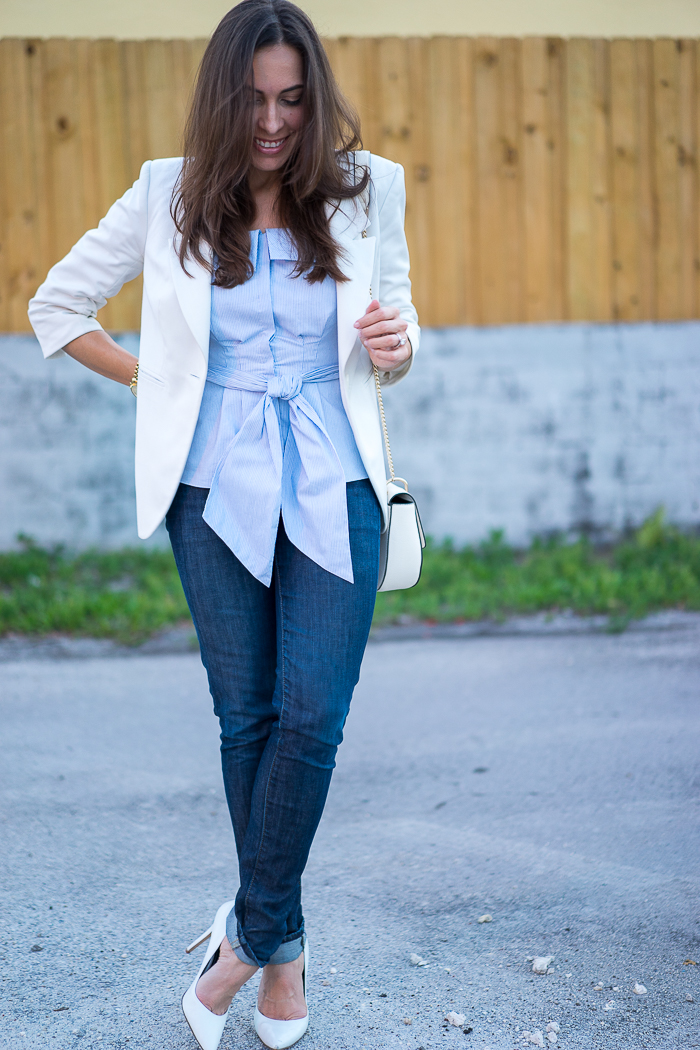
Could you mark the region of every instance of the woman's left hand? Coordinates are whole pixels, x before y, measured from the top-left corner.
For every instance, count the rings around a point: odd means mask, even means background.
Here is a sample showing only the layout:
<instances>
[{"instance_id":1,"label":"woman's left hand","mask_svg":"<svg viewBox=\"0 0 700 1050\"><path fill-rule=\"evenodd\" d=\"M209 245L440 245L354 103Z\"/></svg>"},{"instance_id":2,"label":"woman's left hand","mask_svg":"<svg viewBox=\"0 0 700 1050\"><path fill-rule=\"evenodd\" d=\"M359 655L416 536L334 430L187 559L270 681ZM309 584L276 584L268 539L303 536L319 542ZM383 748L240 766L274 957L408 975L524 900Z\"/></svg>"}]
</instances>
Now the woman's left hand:
<instances>
[{"instance_id":1,"label":"woman's left hand","mask_svg":"<svg viewBox=\"0 0 700 1050\"><path fill-rule=\"evenodd\" d=\"M355 328L359 330L359 338L368 351L372 361L381 371L390 371L405 363L410 358L412 351L410 342L406 334L407 322L401 318L399 311L396 307L382 307L375 298L369 305L364 315L355 324Z\"/></svg>"}]
</instances>

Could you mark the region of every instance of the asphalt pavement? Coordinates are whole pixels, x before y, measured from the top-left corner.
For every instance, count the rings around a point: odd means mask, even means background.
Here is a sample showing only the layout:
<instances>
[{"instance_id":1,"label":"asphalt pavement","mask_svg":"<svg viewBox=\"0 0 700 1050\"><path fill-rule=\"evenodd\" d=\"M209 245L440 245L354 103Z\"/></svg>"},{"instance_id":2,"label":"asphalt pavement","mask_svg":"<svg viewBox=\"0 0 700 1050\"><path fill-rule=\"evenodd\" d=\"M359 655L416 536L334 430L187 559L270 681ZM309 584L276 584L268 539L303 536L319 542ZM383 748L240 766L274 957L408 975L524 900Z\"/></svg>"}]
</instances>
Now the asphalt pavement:
<instances>
[{"instance_id":1,"label":"asphalt pavement","mask_svg":"<svg viewBox=\"0 0 700 1050\"><path fill-rule=\"evenodd\" d=\"M700 621L691 620L674 630L581 635L384 640L369 645L326 810L305 876L305 910L311 949L310 1028L299 1050L506 1050L543 1044L573 1049L700 1047L700 673ZM2 908L0 1047L10 1050L66 1050L77 1047L195 1050L178 1002L200 959L185 956L183 947L209 924L217 906L237 889L235 854L220 777L217 727L197 654L70 659L23 658L0 665L0 899ZM260 1050L251 1023L257 977L235 999L221 1050ZM548 973L533 974L533 957L549 957Z\"/></svg>"}]
</instances>

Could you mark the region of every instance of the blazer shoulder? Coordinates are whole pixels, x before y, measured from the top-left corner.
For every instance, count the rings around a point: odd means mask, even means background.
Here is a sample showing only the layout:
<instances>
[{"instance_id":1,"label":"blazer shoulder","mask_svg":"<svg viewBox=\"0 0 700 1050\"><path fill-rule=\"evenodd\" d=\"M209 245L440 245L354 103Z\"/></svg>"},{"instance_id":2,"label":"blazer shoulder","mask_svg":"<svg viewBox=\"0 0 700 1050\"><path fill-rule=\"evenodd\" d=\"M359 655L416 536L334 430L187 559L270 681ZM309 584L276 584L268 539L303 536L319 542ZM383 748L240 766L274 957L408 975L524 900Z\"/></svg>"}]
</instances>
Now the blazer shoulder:
<instances>
[{"instance_id":1,"label":"blazer shoulder","mask_svg":"<svg viewBox=\"0 0 700 1050\"><path fill-rule=\"evenodd\" d=\"M376 183L383 182L391 182L395 178L398 171L401 170L401 165L386 158L374 154L370 154L370 172L372 180Z\"/></svg>"},{"instance_id":2,"label":"blazer shoulder","mask_svg":"<svg viewBox=\"0 0 700 1050\"><path fill-rule=\"evenodd\" d=\"M183 162L183 157L173 157L171 158L160 158L147 161L140 170L143 175L144 169L148 166L149 170L149 176L151 184L160 187L168 186L172 188L181 170Z\"/></svg>"},{"instance_id":3,"label":"blazer shoulder","mask_svg":"<svg viewBox=\"0 0 700 1050\"><path fill-rule=\"evenodd\" d=\"M397 163L366 150L356 150L354 154L355 163L369 168L371 178L374 183L388 181L392 181L400 167Z\"/></svg>"}]
</instances>

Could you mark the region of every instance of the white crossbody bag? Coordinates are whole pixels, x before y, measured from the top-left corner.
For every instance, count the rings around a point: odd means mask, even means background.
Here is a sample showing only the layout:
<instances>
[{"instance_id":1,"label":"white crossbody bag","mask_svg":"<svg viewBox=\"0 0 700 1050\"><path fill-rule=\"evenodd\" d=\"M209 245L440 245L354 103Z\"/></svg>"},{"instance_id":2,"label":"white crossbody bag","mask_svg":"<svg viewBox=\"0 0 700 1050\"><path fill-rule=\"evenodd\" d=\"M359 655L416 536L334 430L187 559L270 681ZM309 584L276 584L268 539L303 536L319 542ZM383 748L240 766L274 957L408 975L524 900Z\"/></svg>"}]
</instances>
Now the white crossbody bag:
<instances>
[{"instance_id":1,"label":"white crossbody bag","mask_svg":"<svg viewBox=\"0 0 700 1050\"><path fill-rule=\"evenodd\" d=\"M416 502L409 492L406 480L395 476L393 461L388 434L378 369L373 365L375 383L390 476L387 482L388 524L381 536L378 588L380 592L411 588L417 584L421 574L425 538Z\"/></svg>"},{"instance_id":2,"label":"white crossbody bag","mask_svg":"<svg viewBox=\"0 0 700 1050\"><path fill-rule=\"evenodd\" d=\"M421 573L425 539L416 501L409 492L406 480L395 476L386 420L378 368L373 363L373 369L387 461L390 474L387 483L388 521L380 540L380 558L377 590L381 592L411 588L418 583ZM369 220L369 185L364 207L366 216ZM368 236L364 230L363 237Z\"/></svg>"}]
</instances>

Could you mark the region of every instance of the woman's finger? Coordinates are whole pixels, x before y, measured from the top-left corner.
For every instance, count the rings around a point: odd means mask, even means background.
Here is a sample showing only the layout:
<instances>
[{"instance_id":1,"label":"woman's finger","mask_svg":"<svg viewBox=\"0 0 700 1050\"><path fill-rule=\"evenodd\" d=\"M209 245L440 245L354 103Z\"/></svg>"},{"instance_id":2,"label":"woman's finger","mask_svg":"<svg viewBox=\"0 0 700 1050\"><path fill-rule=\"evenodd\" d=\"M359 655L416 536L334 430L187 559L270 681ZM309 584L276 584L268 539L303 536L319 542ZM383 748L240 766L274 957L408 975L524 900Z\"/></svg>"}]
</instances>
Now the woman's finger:
<instances>
[{"instance_id":1,"label":"woman's finger","mask_svg":"<svg viewBox=\"0 0 700 1050\"><path fill-rule=\"evenodd\" d=\"M399 318L399 312L397 308L393 307L381 307L377 300L372 300L363 316L355 322L354 327L362 330L376 323L383 321L390 321Z\"/></svg>"},{"instance_id":2,"label":"woman's finger","mask_svg":"<svg viewBox=\"0 0 700 1050\"><path fill-rule=\"evenodd\" d=\"M363 340L364 344L368 349L381 350L386 350L397 349L401 346L405 345L406 337L403 333L391 333L381 336L377 336Z\"/></svg>"},{"instance_id":3,"label":"woman's finger","mask_svg":"<svg viewBox=\"0 0 700 1050\"><path fill-rule=\"evenodd\" d=\"M407 328L407 323L401 319L393 319L391 320L378 322L360 331L360 337L365 343L369 340L389 335L405 335Z\"/></svg>"}]
</instances>

